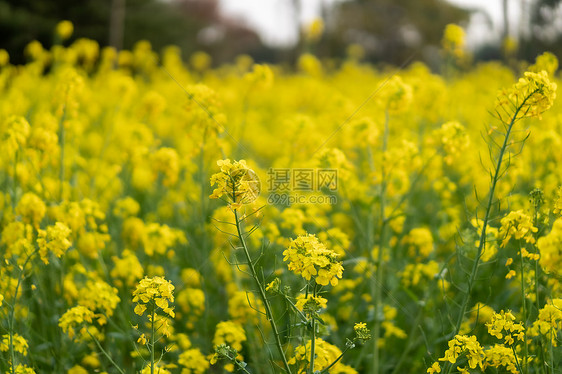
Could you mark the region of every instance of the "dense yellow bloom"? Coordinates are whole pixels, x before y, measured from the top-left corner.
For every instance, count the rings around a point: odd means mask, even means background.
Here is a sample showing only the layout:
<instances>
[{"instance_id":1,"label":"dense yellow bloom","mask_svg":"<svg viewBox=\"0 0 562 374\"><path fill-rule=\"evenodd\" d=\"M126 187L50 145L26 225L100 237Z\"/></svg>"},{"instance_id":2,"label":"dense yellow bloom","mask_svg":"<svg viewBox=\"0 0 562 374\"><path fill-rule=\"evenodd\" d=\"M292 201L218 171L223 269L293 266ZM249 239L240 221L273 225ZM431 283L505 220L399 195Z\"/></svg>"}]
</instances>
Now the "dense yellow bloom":
<instances>
[{"instance_id":1,"label":"dense yellow bloom","mask_svg":"<svg viewBox=\"0 0 562 374\"><path fill-rule=\"evenodd\" d=\"M434 261L430 261L427 263L410 263L405 266L404 270L400 273L402 280L403 285L406 287L414 287L420 285L424 285L428 281L435 279L438 274L440 270L440 266L438 262Z\"/></svg>"},{"instance_id":2,"label":"dense yellow bloom","mask_svg":"<svg viewBox=\"0 0 562 374\"><path fill-rule=\"evenodd\" d=\"M79 365L76 365L74 366L68 370L66 374L88 374L88 371L83 367Z\"/></svg>"},{"instance_id":3,"label":"dense yellow bloom","mask_svg":"<svg viewBox=\"0 0 562 374\"><path fill-rule=\"evenodd\" d=\"M523 77L511 88L503 91L499 93L496 103L496 109L499 119L508 124L512 117L516 115L516 119L528 117L536 117L540 118L542 113L549 109L553 105L556 94L557 85L549 80L547 72L543 70L537 73L531 72L525 72Z\"/></svg>"},{"instance_id":4,"label":"dense yellow bloom","mask_svg":"<svg viewBox=\"0 0 562 374\"><path fill-rule=\"evenodd\" d=\"M465 32L462 27L455 24L448 24L445 29L442 41L442 45L445 50L446 51L458 57L462 56L465 43Z\"/></svg>"},{"instance_id":5,"label":"dense yellow bloom","mask_svg":"<svg viewBox=\"0 0 562 374\"><path fill-rule=\"evenodd\" d=\"M402 243L407 246L408 250L408 254L413 258L424 259L428 257L433 251L434 247L433 241L433 237L430 230L426 228L414 228L402 239Z\"/></svg>"},{"instance_id":6,"label":"dense yellow bloom","mask_svg":"<svg viewBox=\"0 0 562 374\"><path fill-rule=\"evenodd\" d=\"M501 247L505 247L512 237L517 240L522 239L529 243L534 243L535 241L533 234L539 230L533 226L531 217L520 210L511 212L506 217L501 218L501 226L499 230L498 237L502 239Z\"/></svg>"},{"instance_id":7,"label":"dense yellow bloom","mask_svg":"<svg viewBox=\"0 0 562 374\"><path fill-rule=\"evenodd\" d=\"M101 313L96 315L97 320L100 325L104 325L106 323L106 319L112 316L115 309L120 301L117 289L100 280L94 281L86 281L85 287L81 288L78 293L78 298L77 300L78 304L87 308L92 311Z\"/></svg>"},{"instance_id":8,"label":"dense yellow bloom","mask_svg":"<svg viewBox=\"0 0 562 374\"><path fill-rule=\"evenodd\" d=\"M127 286L132 287L138 280L142 278L144 274L144 270L141 264L136 255L132 251L128 250L124 250L121 258L115 256L111 257L115 265L109 274L114 278L118 278L119 283L124 282Z\"/></svg>"},{"instance_id":9,"label":"dense yellow bloom","mask_svg":"<svg viewBox=\"0 0 562 374\"><path fill-rule=\"evenodd\" d=\"M431 367L428 368L426 372L426 373L430 374L439 373L441 372L441 368L438 362L434 362Z\"/></svg>"},{"instance_id":10,"label":"dense yellow bloom","mask_svg":"<svg viewBox=\"0 0 562 374\"><path fill-rule=\"evenodd\" d=\"M538 319L534 322L529 334L535 336L539 334L546 336L549 341L551 341L554 346L558 346L558 338L559 334L562 330L562 299L558 298L551 300L542 308L539 311Z\"/></svg>"},{"instance_id":11,"label":"dense yellow bloom","mask_svg":"<svg viewBox=\"0 0 562 374\"><path fill-rule=\"evenodd\" d=\"M61 327L62 331L67 334L72 340L76 334L77 329L81 327L80 331L82 335L87 333L86 332L87 327L84 327L83 324L91 324L94 317L94 313L86 307L79 305L68 310L60 317L59 322L59 327Z\"/></svg>"},{"instance_id":12,"label":"dense yellow bloom","mask_svg":"<svg viewBox=\"0 0 562 374\"><path fill-rule=\"evenodd\" d=\"M337 347L319 338L315 338L315 352L316 356L313 371L321 371L336 360L341 354L341 350ZM310 358L311 342L309 339L306 344L297 346L294 351L294 356L289 360L289 364L296 365L298 374L303 374L307 372L307 368L310 363ZM331 373L348 373L350 374L357 373L357 371L339 361L328 371Z\"/></svg>"},{"instance_id":13,"label":"dense yellow bloom","mask_svg":"<svg viewBox=\"0 0 562 374\"><path fill-rule=\"evenodd\" d=\"M30 126L27 120L20 116L13 115L5 119L0 131L0 144L2 145L3 153L1 157L6 157L8 161L12 161L15 155L16 151L21 150L26 144L30 131Z\"/></svg>"},{"instance_id":14,"label":"dense yellow bloom","mask_svg":"<svg viewBox=\"0 0 562 374\"><path fill-rule=\"evenodd\" d=\"M194 348L185 351L180 354L178 360L178 364L182 366L181 374L204 374L209 367L209 362L199 349Z\"/></svg>"},{"instance_id":15,"label":"dense yellow bloom","mask_svg":"<svg viewBox=\"0 0 562 374\"><path fill-rule=\"evenodd\" d=\"M315 297L312 295L305 296L305 294L299 294L296 301L295 305L299 310L304 312L310 315L313 315L319 311L320 309L327 308L327 302L328 300L324 298L319 296Z\"/></svg>"},{"instance_id":16,"label":"dense yellow bloom","mask_svg":"<svg viewBox=\"0 0 562 374\"><path fill-rule=\"evenodd\" d=\"M159 149L150 156L152 169L156 179L159 174L163 175L162 184L165 186L172 186L177 182L180 169L179 158L175 149L167 147L164 147Z\"/></svg>"},{"instance_id":17,"label":"dense yellow bloom","mask_svg":"<svg viewBox=\"0 0 562 374\"><path fill-rule=\"evenodd\" d=\"M466 355L470 369L474 369L478 366L483 370L485 366L485 354L483 349L477 340L476 336L457 335L447 343L449 347L445 352L444 357L438 359L441 361L447 361L453 364L457 362L458 357L462 354L466 354Z\"/></svg>"},{"instance_id":18,"label":"dense yellow bloom","mask_svg":"<svg viewBox=\"0 0 562 374\"><path fill-rule=\"evenodd\" d=\"M66 225L60 222L56 222L55 225L48 226L45 230L38 230L38 235L37 242L41 259L46 264L50 263L49 262L47 257L49 252L60 258L72 244L69 239L71 231Z\"/></svg>"},{"instance_id":19,"label":"dense yellow bloom","mask_svg":"<svg viewBox=\"0 0 562 374\"><path fill-rule=\"evenodd\" d=\"M205 311L205 303L206 299L203 290L196 288L187 287L178 292L176 299L176 303L184 316L186 316L188 320L186 324L188 328L192 328L197 320L202 316ZM231 300L229 299L229 305Z\"/></svg>"},{"instance_id":20,"label":"dense yellow bloom","mask_svg":"<svg viewBox=\"0 0 562 374\"><path fill-rule=\"evenodd\" d=\"M31 225L18 221L8 223L1 232L0 244L7 246L5 255L7 259L14 255L19 256L19 260L25 260L26 256L27 255L33 252L33 228Z\"/></svg>"},{"instance_id":21,"label":"dense yellow bloom","mask_svg":"<svg viewBox=\"0 0 562 374\"><path fill-rule=\"evenodd\" d=\"M491 347L485 351L486 357L486 361L488 365L497 368L501 366L505 366L506 370L513 374L518 374L517 364L518 362L514 354L512 349L503 345L496 344L492 347ZM518 360L521 361L521 359Z\"/></svg>"},{"instance_id":22,"label":"dense yellow bloom","mask_svg":"<svg viewBox=\"0 0 562 374\"><path fill-rule=\"evenodd\" d=\"M524 337L524 330L523 324L512 322L516 320L511 311L504 312L503 310L498 314L494 314L491 321L486 324L489 334L499 339L504 339L505 343L509 345L514 345L514 338L521 341Z\"/></svg>"},{"instance_id":23,"label":"dense yellow bloom","mask_svg":"<svg viewBox=\"0 0 562 374\"><path fill-rule=\"evenodd\" d=\"M254 171L247 166L245 160L231 162L229 159L217 161L217 165L221 168L221 172L211 175L211 185L217 185L210 197L212 199L224 196L231 202L233 207L236 208L243 204L249 203L253 201L258 197L260 190L260 182Z\"/></svg>"},{"instance_id":24,"label":"dense yellow bloom","mask_svg":"<svg viewBox=\"0 0 562 374\"><path fill-rule=\"evenodd\" d=\"M561 274L562 264L562 218L558 218L554 223L550 233L538 239L537 246L540 251L540 256L539 263L544 270L548 273L557 274Z\"/></svg>"},{"instance_id":25,"label":"dense yellow bloom","mask_svg":"<svg viewBox=\"0 0 562 374\"><path fill-rule=\"evenodd\" d=\"M446 154L444 161L449 165L453 164L459 157L461 157L468 148L470 144L470 139L465 127L456 121L450 121L443 124L436 134Z\"/></svg>"},{"instance_id":26,"label":"dense yellow bloom","mask_svg":"<svg viewBox=\"0 0 562 374\"><path fill-rule=\"evenodd\" d=\"M34 374L36 373L34 369L27 366L26 365L18 364L15 369L15 374Z\"/></svg>"},{"instance_id":27,"label":"dense yellow bloom","mask_svg":"<svg viewBox=\"0 0 562 374\"><path fill-rule=\"evenodd\" d=\"M16 333L12 335L14 351L15 351L23 355L23 356L27 356L28 348L28 343L26 339L20 335ZM0 343L0 351L5 352L9 350L10 338L9 334L4 334Z\"/></svg>"},{"instance_id":28,"label":"dense yellow bloom","mask_svg":"<svg viewBox=\"0 0 562 374\"><path fill-rule=\"evenodd\" d=\"M146 310L148 305L152 308L158 307L166 314L173 318L175 314L172 307L168 304L174 302L174 298L173 293L174 287L171 282L159 276L151 278L146 277L140 281L133 293L133 302L137 303L135 309L135 313L142 316Z\"/></svg>"},{"instance_id":29,"label":"dense yellow bloom","mask_svg":"<svg viewBox=\"0 0 562 374\"><path fill-rule=\"evenodd\" d=\"M536 58L535 64L531 65L528 70L532 72L538 73L544 70L550 75L554 75L558 67L559 63L557 57L553 53L549 52L544 52Z\"/></svg>"},{"instance_id":30,"label":"dense yellow bloom","mask_svg":"<svg viewBox=\"0 0 562 374\"><path fill-rule=\"evenodd\" d=\"M215 334L213 340L213 344L215 347L220 345L225 344L230 346L239 352L242 350L242 343L247 340L246 334L242 325L234 321L222 321L217 324Z\"/></svg>"},{"instance_id":31,"label":"dense yellow bloom","mask_svg":"<svg viewBox=\"0 0 562 374\"><path fill-rule=\"evenodd\" d=\"M24 223L32 224L35 228L39 228L39 225L46 213L46 206L42 199L33 193L29 192L24 194L18 203L16 210L16 214L20 215Z\"/></svg>"},{"instance_id":32,"label":"dense yellow bloom","mask_svg":"<svg viewBox=\"0 0 562 374\"><path fill-rule=\"evenodd\" d=\"M159 374L172 374L172 372L167 369L165 364L157 363L155 361L153 369L150 364L146 365L140 372L140 374L150 374L153 372Z\"/></svg>"},{"instance_id":33,"label":"dense yellow bloom","mask_svg":"<svg viewBox=\"0 0 562 374\"><path fill-rule=\"evenodd\" d=\"M326 285L330 284L333 286L337 285L338 279L342 277L343 271L342 263L338 259L337 253L332 250L328 249L317 239L315 235L309 234L310 235L300 236L292 240L288 248L283 253L284 261L288 261L288 269L308 280L314 279L319 285Z\"/></svg>"}]
</instances>

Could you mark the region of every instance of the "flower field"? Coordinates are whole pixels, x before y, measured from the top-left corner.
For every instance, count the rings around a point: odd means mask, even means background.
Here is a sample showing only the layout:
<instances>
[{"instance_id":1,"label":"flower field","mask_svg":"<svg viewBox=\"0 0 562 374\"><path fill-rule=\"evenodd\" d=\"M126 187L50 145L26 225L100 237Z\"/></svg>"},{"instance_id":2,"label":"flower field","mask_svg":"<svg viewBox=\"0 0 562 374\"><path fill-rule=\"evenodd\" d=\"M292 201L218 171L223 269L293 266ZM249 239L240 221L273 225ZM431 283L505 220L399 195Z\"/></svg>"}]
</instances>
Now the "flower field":
<instances>
[{"instance_id":1,"label":"flower field","mask_svg":"<svg viewBox=\"0 0 562 374\"><path fill-rule=\"evenodd\" d=\"M80 39L66 47L58 45L47 51L36 41L27 45L28 64L13 67L0 50L0 252L0 373L9 373L373 373L556 373L562 371L562 108L555 99L560 82L557 57L547 52L531 62L513 61L510 67L494 62L467 65L454 48L449 48L448 68L440 76L419 62L403 68L364 65L353 52L344 62L321 61L309 53L301 56L296 67L255 64L249 56L241 56L232 64L211 69L208 55L197 53L185 65L174 46L157 55L147 42L139 42L131 52L100 49L94 41Z\"/></svg>"}]
</instances>

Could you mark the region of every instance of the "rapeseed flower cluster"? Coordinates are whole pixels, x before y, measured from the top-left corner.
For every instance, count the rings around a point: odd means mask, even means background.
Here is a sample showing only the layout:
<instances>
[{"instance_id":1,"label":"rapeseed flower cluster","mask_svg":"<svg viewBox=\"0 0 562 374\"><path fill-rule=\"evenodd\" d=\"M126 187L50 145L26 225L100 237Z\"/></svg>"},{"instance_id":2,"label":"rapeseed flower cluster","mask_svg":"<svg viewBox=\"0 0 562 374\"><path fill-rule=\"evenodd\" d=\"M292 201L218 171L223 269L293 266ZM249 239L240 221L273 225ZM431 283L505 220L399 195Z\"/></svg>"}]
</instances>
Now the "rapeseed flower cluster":
<instances>
[{"instance_id":1,"label":"rapeseed flower cluster","mask_svg":"<svg viewBox=\"0 0 562 374\"><path fill-rule=\"evenodd\" d=\"M327 248L320 242L316 236L312 234L300 236L292 240L289 246L283 253L283 260L288 262L288 269L301 276L309 282L312 278L318 285L329 285L336 286L343 275L343 268L342 264L338 259L338 254L334 251Z\"/></svg>"},{"instance_id":2,"label":"rapeseed flower cluster","mask_svg":"<svg viewBox=\"0 0 562 374\"><path fill-rule=\"evenodd\" d=\"M173 318L175 315L173 308L169 304L174 302L173 292L175 287L171 283L171 282L159 276L156 276L151 278L146 277L141 280L133 292L133 302L138 304L135 307L135 313L142 316L148 307L155 310L158 308L165 314Z\"/></svg>"},{"instance_id":3,"label":"rapeseed flower cluster","mask_svg":"<svg viewBox=\"0 0 562 374\"><path fill-rule=\"evenodd\" d=\"M557 57L546 52L533 63L512 65L528 69L519 82L511 69L499 63L469 64L460 27L450 26L445 30L443 75L416 61L403 69L380 69L360 61L366 50L353 44L344 60L326 61L309 52L298 57L295 67L257 64L248 55L216 68L210 56L202 52L182 57L175 46L157 54L145 40L122 52L86 39L72 40L74 25L63 20L52 33L57 44L49 49L34 41L25 50L28 63L14 67L7 52L0 49L0 253L0 373L56 372L74 374L98 372L220 373L217 360L224 359L226 370L308 372L314 348L314 370L322 370L344 355L328 372L433 372L520 371L539 372L548 367L560 369L562 229L560 192L560 106L556 105L555 90L560 83ZM483 204L491 182L486 157L502 139L501 125L485 128L499 89L497 112L504 123L516 114L517 125L506 153L484 236ZM468 273L477 269L464 314L458 312ZM322 22L307 30L310 51L322 36ZM459 331L448 345L443 339L450 320L459 318ZM288 188L288 194L305 200L272 201L274 188ZM540 205L529 201L529 189L544 190ZM497 264L513 267L509 280L497 273ZM492 310L509 310L525 325ZM513 247L521 253L522 263L506 249ZM322 178L325 171L337 171L337 178ZM310 197L330 197L322 203L311 201ZM298 191L309 180L312 191ZM426 352L439 352L435 363ZM229 206L208 198L226 199ZM523 325L528 339L520 340Z\"/></svg>"}]
</instances>

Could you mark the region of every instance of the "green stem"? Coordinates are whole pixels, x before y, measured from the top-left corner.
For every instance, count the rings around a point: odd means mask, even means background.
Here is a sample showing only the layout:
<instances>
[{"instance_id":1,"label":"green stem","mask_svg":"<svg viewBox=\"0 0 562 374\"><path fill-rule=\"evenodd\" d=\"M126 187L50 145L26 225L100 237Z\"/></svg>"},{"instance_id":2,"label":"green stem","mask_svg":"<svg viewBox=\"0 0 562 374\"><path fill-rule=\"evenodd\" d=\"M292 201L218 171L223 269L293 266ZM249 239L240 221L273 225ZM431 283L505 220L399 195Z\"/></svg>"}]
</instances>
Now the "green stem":
<instances>
[{"instance_id":1,"label":"green stem","mask_svg":"<svg viewBox=\"0 0 562 374\"><path fill-rule=\"evenodd\" d=\"M118 366L107 352L101 345L99 341L95 336L91 334L87 328L86 329L86 330L88 334L96 344L97 346L104 355L110 362L121 374L125 374L125 372Z\"/></svg>"},{"instance_id":2,"label":"green stem","mask_svg":"<svg viewBox=\"0 0 562 374\"><path fill-rule=\"evenodd\" d=\"M373 360L372 364L373 368L372 374L378 374L381 366L380 361L380 349L379 342L381 333L381 329L382 315L381 309L382 293L382 280L384 275L383 268L383 254L386 241L387 221L385 217L385 198L387 183L386 178L386 174L383 161L381 165L381 179L380 202L380 209L379 216L381 227L379 245L377 257L375 262L376 266L376 275L372 279L374 294L374 310L373 347ZM385 116L385 123L382 149L383 157L387 148L389 131L389 115L387 110Z\"/></svg>"},{"instance_id":3,"label":"green stem","mask_svg":"<svg viewBox=\"0 0 562 374\"><path fill-rule=\"evenodd\" d=\"M331 369L335 364L341 360L345 353L353 347L353 345L346 345L346 347L342 353L328 366L321 371L320 374L323 374L328 373L329 369Z\"/></svg>"},{"instance_id":4,"label":"green stem","mask_svg":"<svg viewBox=\"0 0 562 374\"><path fill-rule=\"evenodd\" d=\"M528 351L527 332L527 328L526 324L527 318L527 313L525 291L524 264L524 258L520 247L520 261L521 283L522 305L522 320L524 331L524 352L523 363L522 363L525 373L528 373Z\"/></svg>"},{"instance_id":5,"label":"green stem","mask_svg":"<svg viewBox=\"0 0 562 374\"><path fill-rule=\"evenodd\" d=\"M155 324L154 322L156 305L152 305L151 324L151 374L155 374L154 373L155 350L154 348L155 346Z\"/></svg>"},{"instance_id":6,"label":"green stem","mask_svg":"<svg viewBox=\"0 0 562 374\"><path fill-rule=\"evenodd\" d=\"M459 332L467 308L470 300L470 296L475 282L482 252L486 242L486 232L490 219L491 210L493 205L494 195L496 187L501 175L501 167L503 158L509 144L508 142L510 134L515 123L519 112L530 96L529 96L517 107L511 120L507 127L507 129L502 146L499 153L498 158L489 193L488 202L486 206L485 214L483 224L476 256L474 260L470 275L467 283L467 287L464 298L462 302L457 321L452 336L456 336ZM448 374L451 372L453 365L449 364L445 373Z\"/></svg>"},{"instance_id":7,"label":"green stem","mask_svg":"<svg viewBox=\"0 0 562 374\"><path fill-rule=\"evenodd\" d=\"M15 154L14 161L13 169L12 188L12 194L11 199L12 207L12 211L15 215L16 202L17 186L17 170L18 156L18 152L17 149Z\"/></svg>"},{"instance_id":8,"label":"green stem","mask_svg":"<svg viewBox=\"0 0 562 374\"><path fill-rule=\"evenodd\" d=\"M22 282L24 278L25 269L27 265L32 258L39 250L36 249L27 257L22 267L20 267L20 272L14 293L13 300L11 307L10 315L9 320L9 347L10 355L11 359L12 373L15 373L16 366L15 359L15 354L13 342L14 332L15 315L15 311L17 300L17 295ZM13 265L18 268L17 262Z\"/></svg>"},{"instance_id":9,"label":"green stem","mask_svg":"<svg viewBox=\"0 0 562 374\"><path fill-rule=\"evenodd\" d=\"M63 199L64 189L64 181L65 175L64 170L65 142L64 119L65 121L66 111L63 107L63 113L60 120L59 125L59 132L58 137L59 135L60 155L60 161L59 180L60 182L59 199L62 203Z\"/></svg>"},{"instance_id":10,"label":"green stem","mask_svg":"<svg viewBox=\"0 0 562 374\"><path fill-rule=\"evenodd\" d=\"M277 348L282 359L285 371L290 374L291 372L280 338L280 334L274 320L270 304L266 296L265 291L258 277L243 235L237 210L233 209L237 232L244 252L251 275L255 282L266 311L266 316L272 328L274 335Z\"/></svg>"},{"instance_id":11,"label":"green stem","mask_svg":"<svg viewBox=\"0 0 562 374\"><path fill-rule=\"evenodd\" d=\"M311 348L310 357L309 374L313 374L314 373L315 353L315 348L316 326L316 319L314 315L312 315L311 318L311 326L312 330L311 337ZM315 299L316 295L316 283L313 287L313 296Z\"/></svg>"}]
</instances>

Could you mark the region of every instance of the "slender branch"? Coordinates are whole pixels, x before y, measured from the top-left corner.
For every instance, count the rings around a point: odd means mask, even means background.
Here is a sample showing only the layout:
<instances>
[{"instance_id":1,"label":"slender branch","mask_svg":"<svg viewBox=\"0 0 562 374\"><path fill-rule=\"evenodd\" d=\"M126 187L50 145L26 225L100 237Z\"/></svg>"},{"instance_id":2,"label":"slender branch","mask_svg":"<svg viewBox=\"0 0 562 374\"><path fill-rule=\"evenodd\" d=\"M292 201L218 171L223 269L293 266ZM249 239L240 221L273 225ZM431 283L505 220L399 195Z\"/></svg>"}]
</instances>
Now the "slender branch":
<instances>
[{"instance_id":1,"label":"slender branch","mask_svg":"<svg viewBox=\"0 0 562 374\"><path fill-rule=\"evenodd\" d=\"M104 355L110 362L121 374L125 374L125 372L116 364L112 358L107 352L101 345L97 338L92 334L90 332L88 328L85 329L88 334L96 344L97 346Z\"/></svg>"},{"instance_id":2,"label":"slender branch","mask_svg":"<svg viewBox=\"0 0 562 374\"><path fill-rule=\"evenodd\" d=\"M509 145L509 137L512 130L513 126L518 119L518 115L521 109L525 104L528 98L528 96L515 110L510 122L507 127L504 140L498 156L498 158L489 193L488 202L486 207L482 230L480 237L479 244L468 281L464 299L461 304L461 308L459 314L452 336L458 335L470 298L477 276L481 256L486 240L486 230L491 219L490 216L492 207L494 204L494 193L501 174L501 167L503 158ZM449 364L445 373L448 374L451 372L453 365Z\"/></svg>"},{"instance_id":3,"label":"slender branch","mask_svg":"<svg viewBox=\"0 0 562 374\"><path fill-rule=\"evenodd\" d=\"M250 273L255 282L264 305L268 321L269 321L274 333L276 345L281 356L285 371L290 374L291 372L280 338L280 334L274 320L271 308L263 287L259 280L252 260L250 256L248 248L245 241L238 215L237 209L233 209L237 231L239 239L247 261L247 265L250 269Z\"/></svg>"}]
</instances>

